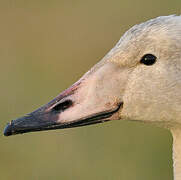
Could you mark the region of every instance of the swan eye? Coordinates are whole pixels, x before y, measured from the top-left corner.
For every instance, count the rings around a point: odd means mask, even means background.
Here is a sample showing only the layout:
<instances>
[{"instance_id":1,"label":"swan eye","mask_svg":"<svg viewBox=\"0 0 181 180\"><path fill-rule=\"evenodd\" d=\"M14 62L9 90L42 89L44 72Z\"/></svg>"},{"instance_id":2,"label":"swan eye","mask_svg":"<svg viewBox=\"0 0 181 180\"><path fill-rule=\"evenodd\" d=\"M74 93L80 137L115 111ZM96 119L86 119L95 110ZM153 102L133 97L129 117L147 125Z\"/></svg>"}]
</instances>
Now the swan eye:
<instances>
[{"instance_id":1,"label":"swan eye","mask_svg":"<svg viewBox=\"0 0 181 180\"><path fill-rule=\"evenodd\" d=\"M141 58L140 63L144 64L148 66L153 65L156 61L157 57L151 54L147 54L145 55Z\"/></svg>"}]
</instances>

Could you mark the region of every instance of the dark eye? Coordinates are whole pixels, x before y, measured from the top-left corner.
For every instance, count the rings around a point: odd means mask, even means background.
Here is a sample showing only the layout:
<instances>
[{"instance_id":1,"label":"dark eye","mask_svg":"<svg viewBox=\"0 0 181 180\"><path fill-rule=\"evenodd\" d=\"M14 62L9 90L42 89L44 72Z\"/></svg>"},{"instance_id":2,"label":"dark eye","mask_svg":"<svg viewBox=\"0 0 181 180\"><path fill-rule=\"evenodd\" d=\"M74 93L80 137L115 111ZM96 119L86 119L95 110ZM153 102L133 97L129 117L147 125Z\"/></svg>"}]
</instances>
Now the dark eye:
<instances>
[{"instance_id":1,"label":"dark eye","mask_svg":"<svg viewBox=\"0 0 181 180\"><path fill-rule=\"evenodd\" d=\"M147 54L145 55L141 58L140 63L144 64L148 66L153 65L156 61L157 57L151 54Z\"/></svg>"}]
</instances>

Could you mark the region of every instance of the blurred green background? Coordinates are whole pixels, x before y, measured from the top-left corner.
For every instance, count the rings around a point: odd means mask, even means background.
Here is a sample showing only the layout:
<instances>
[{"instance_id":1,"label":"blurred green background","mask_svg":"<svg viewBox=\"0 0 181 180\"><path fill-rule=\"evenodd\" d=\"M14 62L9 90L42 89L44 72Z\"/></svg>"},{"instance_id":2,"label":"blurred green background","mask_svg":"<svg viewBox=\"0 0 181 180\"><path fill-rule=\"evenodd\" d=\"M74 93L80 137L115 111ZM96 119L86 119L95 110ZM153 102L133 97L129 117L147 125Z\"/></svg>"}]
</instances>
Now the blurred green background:
<instances>
[{"instance_id":1,"label":"blurred green background","mask_svg":"<svg viewBox=\"0 0 181 180\"><path fill-rule=\"evenodd\" d=\"M90 0L33 0L29 1L23 0L0 0L0 81L1 85L0 92L0 118L1 122L0 127L1 132L0 141L0 180L86 180L146 180L172 180L172 157L171 150L172 138L169 132L166 130L133 122L126 122L116 121L108 123L81 128L51 131L47 132L33 133L8 137L3 137L3 129L7 122L33 110L46 103L81 77L84 73L104 56L115 44L123 33L133 25L161 15L180 14L181 1L159 0L146 1L144 0Z\"/></svg>"}]
</instances>

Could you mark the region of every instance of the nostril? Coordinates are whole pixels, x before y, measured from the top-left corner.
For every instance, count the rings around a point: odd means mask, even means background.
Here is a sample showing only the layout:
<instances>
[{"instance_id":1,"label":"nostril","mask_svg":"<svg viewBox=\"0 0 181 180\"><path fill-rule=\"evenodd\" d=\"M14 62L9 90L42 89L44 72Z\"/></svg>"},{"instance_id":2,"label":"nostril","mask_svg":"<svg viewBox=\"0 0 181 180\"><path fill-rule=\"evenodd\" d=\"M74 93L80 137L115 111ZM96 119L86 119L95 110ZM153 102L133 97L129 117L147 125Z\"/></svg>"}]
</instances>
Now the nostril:
<instances>
[{"instance_id":1,"label":"nostril","mask_svg":"<svg viewBox=\"0 0 181 180\"><path fill-rule=\"evenodd\" d=\"M65 101L60 103L53 107L54 112L55 111L59 111L57 112L62 111L63 111L70 107L71 105L72 107L73 102L71 100L67 100Z\"/></svg>"}]
</instances>

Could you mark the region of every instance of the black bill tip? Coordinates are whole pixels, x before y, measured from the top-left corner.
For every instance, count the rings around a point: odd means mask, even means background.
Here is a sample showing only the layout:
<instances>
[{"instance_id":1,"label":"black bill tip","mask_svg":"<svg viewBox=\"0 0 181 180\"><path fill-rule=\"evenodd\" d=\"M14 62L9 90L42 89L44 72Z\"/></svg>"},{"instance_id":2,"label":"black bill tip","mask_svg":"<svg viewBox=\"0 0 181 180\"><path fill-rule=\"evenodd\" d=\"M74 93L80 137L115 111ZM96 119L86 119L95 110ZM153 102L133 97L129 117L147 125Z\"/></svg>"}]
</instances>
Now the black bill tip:
<instances>
[{"instance_id":1,"label":"black bill tip","mask_svg":"<svg viewBox=\"0 0 181 180\"><path fill-rule=\"evenodd\" d=\"M11 123L8 123L4 129L4 136L9 136L13 134L12 132L12 128Z\"/></svg>"}]
</instances>

